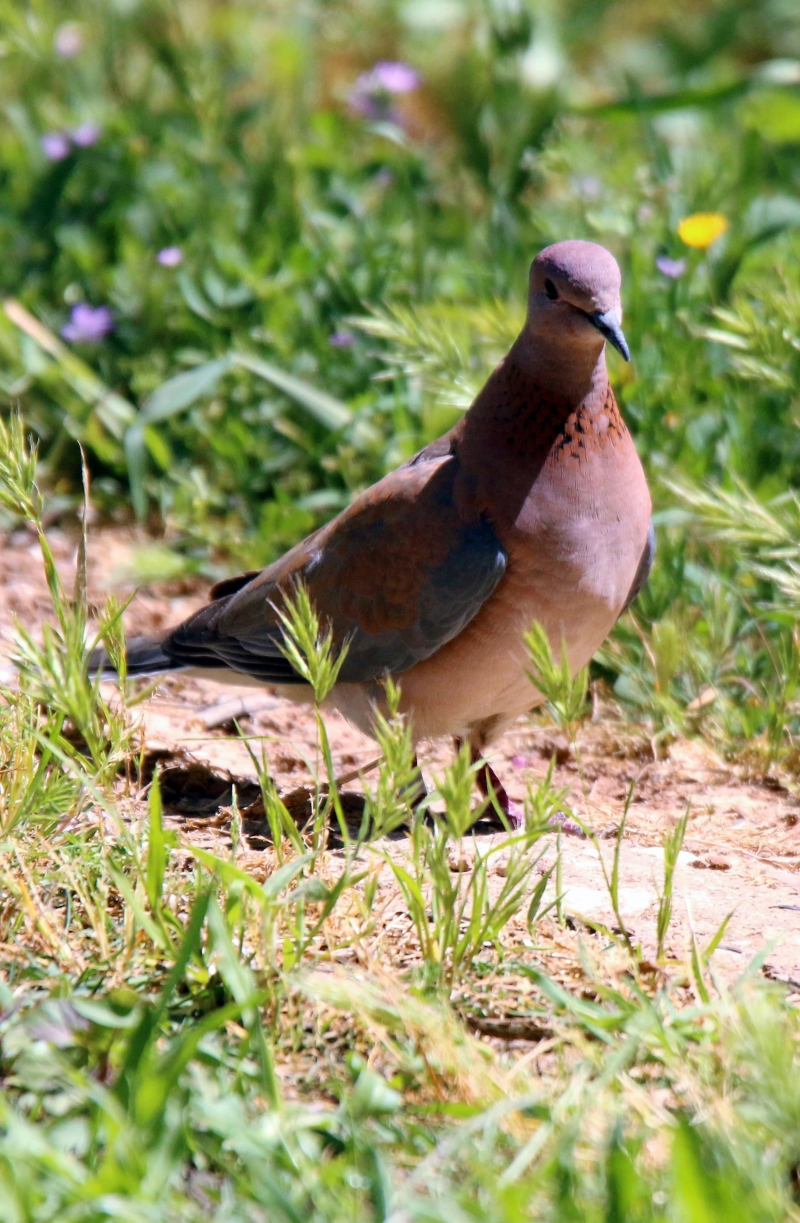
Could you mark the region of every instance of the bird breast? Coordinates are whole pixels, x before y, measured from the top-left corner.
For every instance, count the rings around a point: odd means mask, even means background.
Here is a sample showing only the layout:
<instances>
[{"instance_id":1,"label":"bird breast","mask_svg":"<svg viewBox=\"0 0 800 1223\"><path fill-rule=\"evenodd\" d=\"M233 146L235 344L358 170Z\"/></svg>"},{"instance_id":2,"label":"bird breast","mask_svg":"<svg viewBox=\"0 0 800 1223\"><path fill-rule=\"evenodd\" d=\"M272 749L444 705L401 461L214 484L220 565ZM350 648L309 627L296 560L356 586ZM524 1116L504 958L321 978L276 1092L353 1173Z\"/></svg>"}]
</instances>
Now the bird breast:
<instances>
[{"instance_id":1,"label":"bird breast","mask_svg":"<svg viewBox=\"0 0 800 1223\"><path fill-rule=\"evenodd\" d=\"M605 421L569 421L537 476L506 540L508 562L507 571L493 594L459 636L401 677L403 705L411 714L417 738L451 734L469 737L480 724L503 726L536 704L539 698L527 674L529 667L522 636L535 619L543 623L556 653L564 640L573 673L585 665L603 642L624 607L647 541L651 502L643 470L629 434L617 411Z\"/></svg>"}]
</instances>

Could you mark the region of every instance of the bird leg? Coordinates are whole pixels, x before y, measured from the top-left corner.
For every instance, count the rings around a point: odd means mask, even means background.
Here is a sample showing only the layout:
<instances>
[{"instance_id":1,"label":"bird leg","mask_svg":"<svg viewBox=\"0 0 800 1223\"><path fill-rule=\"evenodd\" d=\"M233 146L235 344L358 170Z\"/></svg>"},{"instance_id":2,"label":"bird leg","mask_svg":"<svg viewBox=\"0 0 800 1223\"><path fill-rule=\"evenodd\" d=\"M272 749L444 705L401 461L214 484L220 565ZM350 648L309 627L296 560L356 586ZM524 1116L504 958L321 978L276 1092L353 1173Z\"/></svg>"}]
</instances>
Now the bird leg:
<instances>
[{"instance_id":1,"label":"bird leg","mask_svg":"<svg viewBox=\"0 0 800 1223\"><path fill-rule=\"evenodd\" d=\"M490 819L494 816L497 823L497 808L506 817L512 829L518 829L524 825L524 810L521 805L511 800L495 772L483 758L478 747L470 744L471 759L473 764L480 762L481 766L476 775L478 787L483 797L491 801L486 813ZM456 750L460 750L462 740L455 739Z\"/></svg>"},{"instance_id":2,"label":"bird leg","mask_svg":"<svg viewBox=\"0 0 800 1223\"><path fill-rule=\"evenodd\" d=\"M497 807L507 819L512 829L516 830L524 826L524 810L521 805L511 800L495 772L479 753L473 749L473 763L480 761L482 765L477 774L477 782L482 795L490 800L490 806L487 810L494 815L493 807Z\"/></svg>"},{"instance_id":3,"label":"bird leg","mask_svg":"<svg viewBox=\"0 0 800 1223\"><path fill-rule=\"evenodd\" d=\"M421 771L419 767L416 752L413 759L414 774L411 781L401 790L400 797L407 802L410 807L414 810L427 796L427 788Z\"/></svg>"}]
</instances>

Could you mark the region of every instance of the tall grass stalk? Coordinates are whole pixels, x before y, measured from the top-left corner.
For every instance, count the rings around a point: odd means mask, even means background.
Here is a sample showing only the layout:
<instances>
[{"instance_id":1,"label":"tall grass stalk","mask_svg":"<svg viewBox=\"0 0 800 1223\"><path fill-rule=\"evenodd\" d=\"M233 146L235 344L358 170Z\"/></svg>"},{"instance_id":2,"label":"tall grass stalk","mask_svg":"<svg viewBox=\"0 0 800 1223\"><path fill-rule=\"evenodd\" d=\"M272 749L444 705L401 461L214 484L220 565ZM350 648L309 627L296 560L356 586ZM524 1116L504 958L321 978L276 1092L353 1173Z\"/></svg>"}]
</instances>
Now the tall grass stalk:
<instances>
[{"instance_id":1,"label":"tall grass stalk","mask_svg":"<svg viewBox=\"0 0 800 1223\"><path fill-rule=\"evenodd\" d=\"M664 875L663 887L660 891L657 920L657 960L662 960L665 942L671 922L673 909L673 892L674 874L682 848L688 823L690 811L688 806L683 815L663 837Z\"/></svg>"}]
</instances>

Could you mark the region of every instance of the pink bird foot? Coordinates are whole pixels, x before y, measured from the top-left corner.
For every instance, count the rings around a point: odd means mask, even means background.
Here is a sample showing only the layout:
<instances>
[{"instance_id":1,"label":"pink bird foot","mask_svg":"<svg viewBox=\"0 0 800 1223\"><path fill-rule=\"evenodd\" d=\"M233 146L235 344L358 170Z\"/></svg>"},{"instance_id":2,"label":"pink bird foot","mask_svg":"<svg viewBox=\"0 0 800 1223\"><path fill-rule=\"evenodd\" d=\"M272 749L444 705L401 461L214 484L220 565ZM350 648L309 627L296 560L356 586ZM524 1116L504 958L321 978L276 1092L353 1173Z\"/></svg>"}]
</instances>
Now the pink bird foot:
<instances>
[{"instance_id":1,"label":"pink bird foot","mask_svg":"<svg viewBox=\"0 0 800 1223\"><path fill-rule=\"evenodd\" d=\"M573 820L568 817L561 811L556 811L548 822L548 826L555 830L559 830L568 835L576 836L585 839L587 835L583 828Z\"/></svg>"}]
</instances>

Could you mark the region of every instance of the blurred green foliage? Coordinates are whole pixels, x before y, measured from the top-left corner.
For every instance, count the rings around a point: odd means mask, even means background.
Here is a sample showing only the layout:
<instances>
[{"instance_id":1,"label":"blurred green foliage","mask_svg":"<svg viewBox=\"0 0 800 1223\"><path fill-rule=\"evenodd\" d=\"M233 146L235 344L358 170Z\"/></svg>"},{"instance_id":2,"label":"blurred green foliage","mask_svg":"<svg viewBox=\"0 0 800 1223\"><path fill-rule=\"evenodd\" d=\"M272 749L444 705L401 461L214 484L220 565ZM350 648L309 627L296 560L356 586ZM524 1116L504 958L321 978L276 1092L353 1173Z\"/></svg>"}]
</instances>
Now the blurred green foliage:
<instances>
[{"instance_id":1,"label":"blurred green foliage","mask_svg":"<svg viewBox=\"0 0 800 1223\"><path fill-rule=\"evenodd\" d=\"M375 310L418 309L431 339L475 310L505 310L510 334L523 312L527 265L540 245L571 234L610 245L624 264L628 332L635 357L632 373L614 368L624 404L652 469L679 464L695 475L735 470L754 483L796 475L800 438L791 419L791 386L767 377L744 381L735 360L697 330L720 303L798 289L793 227L799 224L800 57L800 14L775 0L684 5L515 2L338 3L46 2L4 4L0 12L0 85L6 121L0 136L0 284L57 334L78 302L112 308L115 329L96 342L73 346L104 384L139 411L168 379L236 351L261 357L349 405L335 429L244 366L166 404L145 429L151 499L182 528L206 518L259 537L264 554L275 552L454 418L446 400L436 411L396 357L392 336L375 343L347 321ZM64 437L79 434L91 448L100 493L111 505L127 498L128 463L120 440L131 420L110 419L77 393L61 366L5 319L2 334L4 390L41 432L53 482L76 475L76 449ZM413 64L421 83L369 117L355 111L351 97L359 74L386 60ZM675 234L680 217L699 209L722 211L732 228L707 254L687 250ZM675 281L655 269L657 254L689 259L686 274ZM490 344L464 360L477 384L496 353ZM179 247L179 266L160 265L158 252Z\"/></svg>"}]
</instances>

